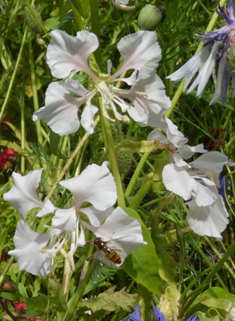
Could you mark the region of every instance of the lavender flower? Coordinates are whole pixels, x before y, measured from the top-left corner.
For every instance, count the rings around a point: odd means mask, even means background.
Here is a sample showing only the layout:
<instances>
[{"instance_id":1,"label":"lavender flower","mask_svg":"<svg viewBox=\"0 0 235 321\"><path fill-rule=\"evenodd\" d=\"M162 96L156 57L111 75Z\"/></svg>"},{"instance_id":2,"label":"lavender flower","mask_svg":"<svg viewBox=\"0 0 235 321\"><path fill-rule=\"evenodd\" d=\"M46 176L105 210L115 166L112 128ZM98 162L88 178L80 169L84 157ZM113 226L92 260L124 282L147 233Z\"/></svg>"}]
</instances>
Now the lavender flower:
<instances>
[{"instance_id":1,"label":"lavender flower","mask_svg":"<svg viewBox=\"0 0 235 321\"><path fill-rule=\"evenodd\" d=\"M159 309L158 309L154 307L154 317L152 314L151 319L152 321L156 320L157 321L165 321L165 319L163 313L160 312ZM141 321L139 310L139 307L138 304L135 308L135 313L132 313L128 315L130 316L132 321ZM187 321L201 321L195 316L196 317L191 316ZM130 319L126 320L123 319L123 321L130 321Z\"/></svg>"},{"instance_id":2,"label":"lavender flower","mask_svg":"<svg viewBox=\"0 0 235 321\"><path fill-rule=\"evenodd\" d=\"M185 64L177 71L167 77L169 79L175 82L182 80L186 75L184 89L188 88L188 94L197 87L197 91L196 95L200 98L202 93L206 86L211 75L216 74L216 68L218 67L217 77L215 91L212 99L210 105L216 102L220 97L223 103L224 103L226 99L228 87L230 82L230 76L232 79L233 98L235 95L235 71L233 58L235 49L233 45L235 38L235 20L233 4L230 0L227 6L227 11L225 8L220 6L216 11L220 16L226 20L227 24L223 27L199 36L200 39L204 44L201 50L197 53ZM190 86L191 81L198 71L198 74Z\"/></svg>"}]
</instances>

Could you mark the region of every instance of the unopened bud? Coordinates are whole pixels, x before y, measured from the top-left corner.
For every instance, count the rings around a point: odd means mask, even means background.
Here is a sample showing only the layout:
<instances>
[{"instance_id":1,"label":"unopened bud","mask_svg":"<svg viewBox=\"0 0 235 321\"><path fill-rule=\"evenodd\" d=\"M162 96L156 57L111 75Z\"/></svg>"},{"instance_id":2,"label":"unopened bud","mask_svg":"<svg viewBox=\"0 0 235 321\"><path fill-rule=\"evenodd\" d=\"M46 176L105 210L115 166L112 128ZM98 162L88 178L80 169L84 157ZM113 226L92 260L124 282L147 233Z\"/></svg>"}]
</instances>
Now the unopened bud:
<instances>
[{"instance_id":1,"label":"unopened bud","mask_svg":"<svg viewBox=\"0 0 235 321\"><path fill-rule=\"evenodd\" d=\"M31 30L37 34L43 35L44 34L42 29L40 25L37 20L38 19L41 23L41 17L39 12L32 6L31 7L32 12L30 11L28 7L26 7L24 8L25 14L25 19L26 23ZM33 11L33 15L32 13Z\"/></svg>"},{"instance_id":2,"label":"unopened bud","mask_svg":"<svg viewBox=\"0 0 235 321\"><path fill-rule=\"evenodd\" d=\"M148 30L152 30L156 28L157 25L161 22L162 18L163 15L161 10L157 7L149 4L150 5L146 5L140 12L138 18L138 25L140 29Z\"/></svg>"}]
</instances>

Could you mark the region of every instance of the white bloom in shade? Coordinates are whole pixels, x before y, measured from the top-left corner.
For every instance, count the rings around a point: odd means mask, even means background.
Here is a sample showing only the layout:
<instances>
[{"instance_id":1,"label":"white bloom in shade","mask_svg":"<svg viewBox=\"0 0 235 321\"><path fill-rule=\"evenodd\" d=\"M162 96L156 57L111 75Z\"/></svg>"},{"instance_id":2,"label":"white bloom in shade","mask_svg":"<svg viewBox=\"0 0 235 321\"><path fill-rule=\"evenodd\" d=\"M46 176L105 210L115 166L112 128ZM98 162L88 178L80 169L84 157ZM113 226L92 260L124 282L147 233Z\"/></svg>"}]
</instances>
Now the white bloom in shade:
<instances>
[{"instance_id":1,"label":"white bloom in shade","mask_svg":"<svg viewBox=\"0 0 235 321\"><path fill-rule=\"evenodd\" d=\"M235 36L235 19L233 5L232 1L228 1L227 10L223 7L220 6L216 11L220 16L226 20L227 24L221 28L200 36L200 40L204 42L203 48L191 58L188 62L175 72L166 78L170 79L175 82L182 80L185 76L184 90L189 87L188 92L189 93L197 87L197 96L200 97L211 75L214 75L218 66L216 86L214 94L210 104L213 104L220 97L223 103L224 103L226 99L228 87L230 82L230 76L232 80L233 98L235 95L235 74L232 66L233 62L230 67L229 55L234 56L233 47ZM198 71L198 75L190 86L191 81Z\"/></svg>"},{"instance_id":2,"label":"white bloom in shade","mask_svg":"<svg viewBox=\"0 0 235 321\"><path fill-rule=\"evenodd\" d=\"M93 105L91 101L94 96L98 93L102 98L102 109L104 116L110 119L109 111L111 109L116 119L124 121L129 121L129 117L121 114L127 112L135 121L147 125L152 114L158 114L163 110L167 110L170 106L170 99L166 96L164 86L160 78L155 74L155 70L161 58L161 51L157 41L157 37L156 32L142 31L123 37L119 42L117 46L120 53L123 57L123 63L116 73L110 75L112 65L108 60L108 75L95 75L88 65L88 56L98 48L98 40L94 33L86 31L79 31L75 38L60 30L55 30L51 32L51 41L48 47L47 54L47 62L51 70L53 76L61 79L68 77L65 81L59 81L50 84L46 92L45 106L39 109L33 116L33 121L41 120L45 121L52 130L60 135L66 135L76 132L81 124L89 133L93 133L94 129L94 116L98 110L97 106ZM92 91L83 87L79 80L71 79L76 73L81 71L85 73L92 79ZM129 78L120 78L118 77L129 70L134 70ZM114 86L117 81L123 82L127 88L123 89ZM79 120L77 113L84 102L86 104Z\"/></svg>"},{"instance_id":3,"label":"white bloom in shade","mask_svg":"<svg viewBox=\"0 0 235 321\"><path fill-rule=\"evenodd\" d=\"M36 275L46 276L50 272L51 268L51 259L47 253L40 252L43 249L48 248L52 248L55 242L51 242L47 247L49 241L58 231L54 230L42 234L34 232L24 220L20 220L17 224L16 231L14 237L14 242L16 249L8 252L8 254L14 257L18 264L20 270L25 270L30 273Z\"/></svg>"},{"instance_id":4,"label":"white bloom in shade","mask_svg":"<svg viewBox=\"0 0 235 321\"><path fill-rule=\"evenodd\" d=\"M177 126L169 119L165 118L161 128L162 128L165 133L165 135L159 130L161 129L156 128L148 135L148 140L158 141L162 143L169 144L175 151L175 153L169 153L170 160L175 162L178 167L186 166L191 167L182 159L187 159L191 157L196 153L205 153L208 151L204 149L203 144L200 144L192 147L186 144L188 140L183 134L183 133L179 131Z\"/></svg>"},{"instance_id":5,"label":"white bloom in shade","mask_svg":"<svg viewBox=\"0 0 235 321\"><path fill-rule=\"evenodd\" d=\"M215 200L218 196L218 193L210 187L219 185L218 175L222 170L224 165L234 166L235 164L228 162L227 156L216 151L212 151L202 155L188 165L191 167L179 167L175 164L169 164L164 167L162 174L164 184L168 190L182 197L186 201L193 197L195 201L198 206L207 206L213 204Z\"/></svg>"},{"instance_id":6,"label":"white bloom in shade","mask_svg":"<svg viewBox=\"0 0 235 321\"><path fill-rule=\"evenodd\" d=\"M95 257L99 260L109 265L118 267L122 264L129 253L138 249L142 244L146 244L143 238L141 226L137 219L129 217L123 209L118 206L108 217L102 225L98 227L92 226L86 223L83 224L95 234L97 238L101 238L101 239L105 244L110 251L115 251L121 260L121 264L116 264L106 256L104 250L100 249L96 252Z\"/></svg>"},{"instance_id":7,"label":"white bloom in shade","mask_svg":"<svg viewBox=\"0 0 235 321\"><path fill-rule=\"evenodd\" d=\"M199 235L203 236L204 235L220 239L222 238L220 234L226 227L229 222L228 217L229 215L227 211L222 197L217 193L217 197L213 204L206 206L198 207L194 199L186 203L188 205L189 209L187 217L189 225L192 230ZM219 193L216 190L214 191Z\"/></svg>"},{"instance_id":8,"label":"white bloom in shade","mask_svg":"<svg viewBox=\"0 0 235 321\"><path fill-rule=\"evenodd\" d=\"M27 175L23 176L15 172L13 172L12 176L14 180L15 186L8 192L4 194L4 200L9 202L17 211L20 215L25 221L27 212L32 209L38 207L43 209L39 213L39 215L44 215L53 212L55 208L53 204L47 199L44 203L38 196L36 190L38 188L42 173L42 169L36 169L36 170L29 172Z\"/></svg>"}]
</instances>

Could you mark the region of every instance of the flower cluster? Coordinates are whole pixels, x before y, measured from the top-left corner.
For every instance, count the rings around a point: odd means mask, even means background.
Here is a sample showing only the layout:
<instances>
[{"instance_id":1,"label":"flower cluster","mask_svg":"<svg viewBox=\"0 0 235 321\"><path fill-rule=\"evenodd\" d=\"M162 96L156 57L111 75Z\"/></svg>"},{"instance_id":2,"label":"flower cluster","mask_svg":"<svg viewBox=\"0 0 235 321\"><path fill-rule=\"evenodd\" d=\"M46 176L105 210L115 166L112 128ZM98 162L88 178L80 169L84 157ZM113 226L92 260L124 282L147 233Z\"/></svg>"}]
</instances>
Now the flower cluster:
<instances>
[{"instance_id":1,"label":"flower cluster","mask_svg":"<svg viewBox=\"0 0 235 321\"><path fill-rule=\"evenodd\" d=\"M210 103L211 104L215 103L217 99L221 98L222 102L224 103L226 99L228 87L230 82L230 77L232 80L233 98L235 95L235 87L234 58L235 25L235 18L234 13L233 4L230 0L227 6L227 10L223 7L219 6L219 10L216 10L219 15L226 20L227 24L221 28L199 36L200 40L204 43L203 48L191 58L188 62L175 72L167 77L169 79L175 82L182 80L186 75L184 86L184 90L189 87L188 92L189 93L197 87L197 96L200 97L211 75L216 74L216 68L218 65L218 70L215 91L212 99ZM191 81L198 71L198 75L190 86Z\"/></svg>"},{"instance_id":2,"label":"flower cluster","mask_svg":"<svg viewBox=\"0 0 235 321\"><path fill-rule=\"evenodd\" d=\"M153 308L154 312L154 317L152 314L151 319L153 321L153 320L160 321L165 321L165 317L164 317L163 313L162 313L155 307ZM137 305L135 308L135 313L132 313L128 315L130 316L132 321L141 321L141 318L139 310L139 306ZM199 321L201 320L196 317L197 316L193 317L191 315L191 317L186 320L188 321ZM130 319L126 320L123 319L123 321L130 321Z\"/></svg>"},{"instance_id":3,"label":"flower cluster","mask_svg":"<svg viewBox=\"0 0 235 321\"><path fill-rule=\"evenodd\" d=\"M128 122L130 118L122 113L127 112L130 117L137 122L144 125L149 125L153 117L158 115L158 119L170 106L170 99L166 96L164 86L160 78L156 75L155 70L161 58L161 51L157 41L157 37L156 32L142 31L123 37L117 47L123 57L123 65L111 76L112 63L108 60L108 75L103 74L97 75L91 70L88 61L89 55L97 49L99 44L96 35L88 31L79 31L75 38L60 30L55 30L51 32L51 41L48 47L47 54L47 62L53 76L60 79L65 78L65 81L59 81L51 83L46 91L45 106L36 111L33 116L34 121L41 119L55 132L62 136L76 132L79 128L81 124L87 132L93 133L94 129L94 115L98 112L98 107L92 103L92 98L97 94L102 97L102 112L108 119L112 120L112 114L118 120ZM90 87L87 90L78 79L75 74L80 71L86 73L92 80ZM81 121L78 117L78 111L84 103L85 105L84 109L81 115ZM120 88L114 84L118 82L125 83L125 88ZM134 70L128 78L124 78L127 71Z\"/></svg>"},{"instance_id":4,"label":"flower cluster","mask_svg":"<svg viewBox=\"0 0 235 321\"><path fill-rule=\"evenodd\" d=\"M100 260L112 266L120 266L131 251L135 250L144 243L141 227L139 223L135 218L130 218L120 206L114 210L112 209L117 197L114 179L108 168L108 163L104 162L101 167L95 164L90 165L78 176L72 178L65 181L61 181L60 184L69 190L75 196L75 202L73 206L65 209L61 209L54 206L51 201L47 199L43 202L37 194L36 190L40 181L42 170L35 170L29 173L24 177L17 173L13 173L13 177L15 185L8 193L4 194L4 199L14 206L22 218L17 225L14 241L16 249L9 252L18 262L20 270L25 270L33 274L46 276L50 272L51 266L51 261L66 242L70 242L70 254L74 254L78 246L82 246L86 243L84 227L93 232L97 238L101 238L119 257L121 262L117 264L108 258L103 251L98 251L95 256ZM26 215L32 208L41 208L36 217L42 217L53 212L52 225L47 233L37 233L30 228L26 221Z\"/></svg>"},{"instance_id":5,"label":"flower cluster","mask_svg":"<svg viewBox=\"0 0 235 321\"><path fill-rule=\"evenodd\" d=\"M168 119L166 119L164 129L166 136L158 129L154 129L149 135L148 140L157 140L163 143L169 143L175 152L169 154L169 163L164 168L162 174L163 183L168 190L180 196L186 201L189 208L188 215L188 222L191 229L196 233L200 235L204 235L221 238L220 234L225 228L228 223L228 215L223 199L218 190L220 186L218 178L222 170L224 165L230 166L234 166L235 163L229 162L227 156L216 151L209 152L203 148L202 144L192 147L187 145L187 140L174 124ZM189 164L185 161L194 155L195 152L203 154Z\"/></svg>"}]
</instances>

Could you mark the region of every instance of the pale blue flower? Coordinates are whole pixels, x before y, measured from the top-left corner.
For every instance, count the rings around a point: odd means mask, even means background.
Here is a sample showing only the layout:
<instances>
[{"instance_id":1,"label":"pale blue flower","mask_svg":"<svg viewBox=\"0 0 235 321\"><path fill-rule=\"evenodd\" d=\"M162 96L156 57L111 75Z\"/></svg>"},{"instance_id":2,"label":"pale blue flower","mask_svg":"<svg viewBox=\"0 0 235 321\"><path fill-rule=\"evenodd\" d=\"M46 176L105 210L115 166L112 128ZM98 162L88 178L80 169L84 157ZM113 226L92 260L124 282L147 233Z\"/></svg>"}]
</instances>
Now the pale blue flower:
<instances>
[{"instance_id":1,"label":"pale blue flower","mask_svg":"<svg viewBox=\"0 0 235 321\"><path fill-rule=\"evenodd\" d=\"M155 307L153 308L154 312L154 316L152 315L151 317L152 321L165 321L164 315ZM128 315L130 316L132 321L141 321L139 310L139 306L137 304L135 308L135 313L132 313ZM196 316L192 316L186 321L201 321ZM130 321L130 319L126 320L123 319L123 321Z\"/></svg>"},{"instance_id":2,"label":"pale blue flower","mask_svg":"<svg viewBox=\"0 0 235 321\"><path fill-rule=\"evenodd\" d=\"M185 77L184 91L188 87L188 94L196 88L198 89L196 95L200 98L203 91L208 82L211 75L215 75L218 68L215 91L212 99L210 105L214 103L217 99L221 98L222 102L224 103L226 99L228 87L230 82L230 78L232 78L232 90L233 88L232 96L235 97L235 71L232 67L232 63L230 59L233 55L233 44L235 40L235 20L233 4L230 0L227 6L227 10L223 7L220 6L216 11L220 16L226 20L227 24L223 27L199 36L200 39L204 44L201 50L197 53L185 64L177 71L167 77L169 79L177 83ZM198 74L191 84L193 78L198 72Z\"/></svg>"}]
</instances>

